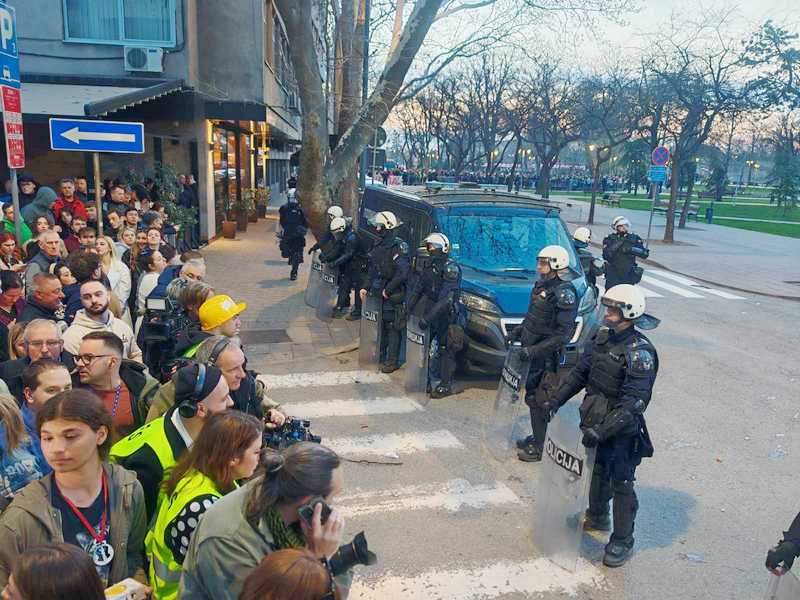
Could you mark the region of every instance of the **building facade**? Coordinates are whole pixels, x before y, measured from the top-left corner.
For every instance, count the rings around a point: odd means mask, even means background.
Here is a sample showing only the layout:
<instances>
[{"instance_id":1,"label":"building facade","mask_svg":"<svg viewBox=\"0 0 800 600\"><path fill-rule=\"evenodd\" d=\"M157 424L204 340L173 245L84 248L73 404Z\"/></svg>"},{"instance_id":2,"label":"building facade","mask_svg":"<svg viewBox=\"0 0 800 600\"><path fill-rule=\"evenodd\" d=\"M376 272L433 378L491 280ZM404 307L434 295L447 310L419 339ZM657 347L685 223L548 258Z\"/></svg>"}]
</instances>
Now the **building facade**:
<instances>
[{"instance_id":1,"label":"building facade","mask_svg":"<svg viewBox=\"0 0 800 600\"><path fill-rule=\"evenodd\" d=\"M91 156L80 152L51 152L47 119L58 117L144 122L146 151L144 155L101 154L101 178L113 178L130 170L149 176L159 163L173 168L178 173L194 173L197 179L201 239L210 239L218 233L227 210L248 188L267 187L271 193L271 204L280 204L285 197L290 157L300 142L300 106L288 54L288 42L283 21L271 0L10 0L16 11L22 87L22 104L27 168L42 185L54 185L61 177L91 173Z\"/></svg>"}]
</instances>

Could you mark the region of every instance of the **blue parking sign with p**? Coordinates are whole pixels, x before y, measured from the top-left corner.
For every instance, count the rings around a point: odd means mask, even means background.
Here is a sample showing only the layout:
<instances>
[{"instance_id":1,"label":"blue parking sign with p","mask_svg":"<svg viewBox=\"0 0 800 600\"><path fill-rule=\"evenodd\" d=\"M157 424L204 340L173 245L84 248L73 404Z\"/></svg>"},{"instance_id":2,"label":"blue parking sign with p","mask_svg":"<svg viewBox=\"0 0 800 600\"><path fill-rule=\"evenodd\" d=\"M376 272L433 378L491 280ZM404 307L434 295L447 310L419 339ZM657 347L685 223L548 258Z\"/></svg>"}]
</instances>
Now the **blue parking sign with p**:
<instances>
[{"instance_id":1,"label":"blue parking sign with p","mask_svg":"<svg viewBox=\"0 0 800 600\"><path fill-rule=\"evenodd\" d=\"M0 1L0 84L19 89L20 87L20 77L16 27L15 12L14 8Z\"/></svg>"}]
</instances>

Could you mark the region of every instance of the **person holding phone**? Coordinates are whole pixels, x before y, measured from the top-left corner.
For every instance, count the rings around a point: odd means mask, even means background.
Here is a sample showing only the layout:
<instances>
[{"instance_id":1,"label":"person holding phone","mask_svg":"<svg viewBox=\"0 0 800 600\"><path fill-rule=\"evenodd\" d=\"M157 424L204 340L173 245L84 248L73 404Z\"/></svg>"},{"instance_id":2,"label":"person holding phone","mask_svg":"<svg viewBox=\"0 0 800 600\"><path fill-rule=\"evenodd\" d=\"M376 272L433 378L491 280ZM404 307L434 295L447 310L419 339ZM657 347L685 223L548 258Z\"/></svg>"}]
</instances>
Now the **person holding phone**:
<instances>
[{"instance_id":1,"label":"person holding phone","mask_svg":"<svg viewBox=\"0 0 800 600\"><path fill-rule=\"evenodd\" d=\"M208 509L196 528L184 561L179 596L199 600L237 600L242 591L246 578L267 555L282 549L306 548L318 559L329 559L339 549L344 528L344 517L335 508L330 509L327 519L323 518L326 508L343 487L343 476L339 457L329 448L310 442L299 442L281 451L267 453L262 462L266 473L221 499ZM336 578L337 585L344 598L351 579L350 572ZM308 517L310 511L310 522L301 518L301 513Z\"/></svg>"},{"instance_id":2,"label":"person holding phone","mask_svg":"<svg viewBox=\"0 0 800 600\"><path fill-rule=\"evenodd\" d=\"M145 541L146 553L149 560L149 579L153 588L153 600L173 600L177 598L181 571L190 540L201 517L216 501L236 487L236 481L250 478L258 465L261 451L263 426L257 418L238 411L232 410L214 414L208 420L196 442L171 471L169 478L162 487L167 500L161 503L154 524Z\"/></svg>"}]
</instances>

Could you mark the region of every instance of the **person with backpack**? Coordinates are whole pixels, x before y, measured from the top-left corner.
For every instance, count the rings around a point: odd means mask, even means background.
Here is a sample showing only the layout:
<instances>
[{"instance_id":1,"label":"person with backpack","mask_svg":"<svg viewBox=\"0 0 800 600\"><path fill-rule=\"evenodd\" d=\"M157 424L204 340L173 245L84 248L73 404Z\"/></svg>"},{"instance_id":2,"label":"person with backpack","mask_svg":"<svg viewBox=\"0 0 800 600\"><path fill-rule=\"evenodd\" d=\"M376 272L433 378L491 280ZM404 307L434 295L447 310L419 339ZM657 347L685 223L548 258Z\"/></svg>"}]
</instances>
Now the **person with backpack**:
<instances>
[{"instance_id":1,"label":"person with backpack","mask_svg":"<svg viewBox=\"0 0 800 600\"><path fill-rule=\"evenodd\" d=\"M303 250L305 246L305 236L309 227L302 208L295 193L289 195L288 202L279 208L279 221L282 232L279 236L281 253L291 266L290 280L297 280L299 264L303 263Z\"/></svg>"}]
</instances>

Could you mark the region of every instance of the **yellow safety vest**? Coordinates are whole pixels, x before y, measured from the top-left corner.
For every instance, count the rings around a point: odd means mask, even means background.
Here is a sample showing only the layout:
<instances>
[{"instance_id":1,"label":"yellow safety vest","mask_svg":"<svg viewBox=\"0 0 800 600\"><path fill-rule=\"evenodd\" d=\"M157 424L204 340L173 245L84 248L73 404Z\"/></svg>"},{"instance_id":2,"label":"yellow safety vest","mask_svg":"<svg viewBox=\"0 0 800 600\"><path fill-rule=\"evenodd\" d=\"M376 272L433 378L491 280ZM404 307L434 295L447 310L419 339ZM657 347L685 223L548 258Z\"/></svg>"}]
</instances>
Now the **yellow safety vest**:
<instances>
[{"instance_id":1,"label":"yellow safety vest","mask_svg":"<svg viewBox=\"0 0 800 600\"><path fill-rule=\"evenodd\" d=\"M195 471L181 480L176 489L170 497L161 502L154 525L147 535L145 545L149 563L149 579L153 589L152 599L157 600L176 600L183 566L175 560L172 552L165 542L168 526L195 497L207 495L219 497L223 495L211 479L202 473Z\"/></svg>"}]
</instances>

